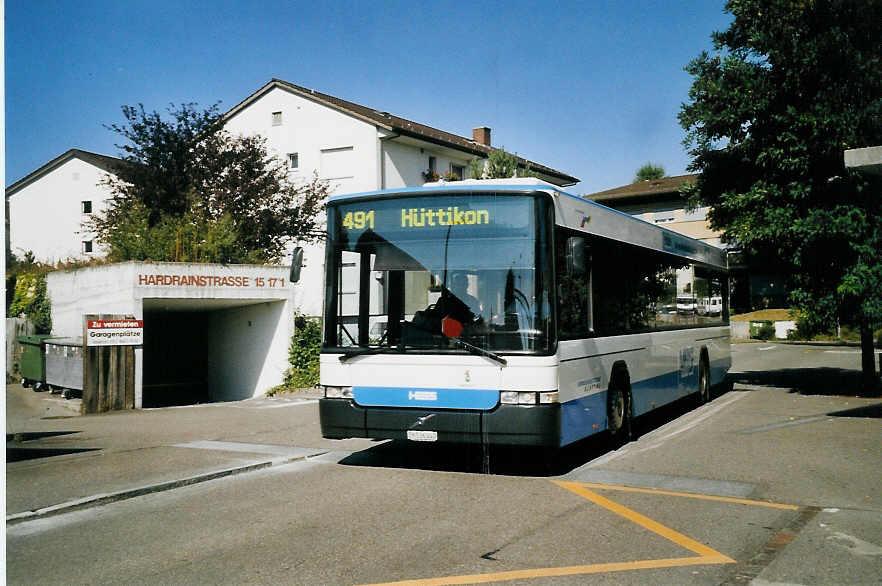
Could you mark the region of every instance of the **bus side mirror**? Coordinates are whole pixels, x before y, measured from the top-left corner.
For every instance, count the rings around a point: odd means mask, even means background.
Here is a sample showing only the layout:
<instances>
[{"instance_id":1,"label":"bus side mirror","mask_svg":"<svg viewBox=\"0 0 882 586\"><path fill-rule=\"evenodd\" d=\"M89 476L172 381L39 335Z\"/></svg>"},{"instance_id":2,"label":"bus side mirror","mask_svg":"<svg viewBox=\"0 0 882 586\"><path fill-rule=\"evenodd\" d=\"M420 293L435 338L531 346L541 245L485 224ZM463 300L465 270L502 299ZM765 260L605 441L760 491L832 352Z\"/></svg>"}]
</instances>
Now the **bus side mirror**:
<instances>
[{"instance_id":1,"label":"bus side mirror","mask_svg":"<svg viewBox=\"0 0 882 586\"><path fill-rule=\"evenodd\" d=\"M569 237L567 240L566 254L567 270L567 274L571 276L578 276L585 275L588 271L588 253L585 239L581 237Z\"/></svg>"},{"instance_id":2,"label":"bus side mirror","mask_svg":"<svg viewBox=\"0 0 882 586\"><path fill-rule=\"evenodd\" d=\"M299 282L301 271L303 264L303 247L298 247L293 250L289 279L291 283L295 283Z\"/></svg>"}]
</instances>

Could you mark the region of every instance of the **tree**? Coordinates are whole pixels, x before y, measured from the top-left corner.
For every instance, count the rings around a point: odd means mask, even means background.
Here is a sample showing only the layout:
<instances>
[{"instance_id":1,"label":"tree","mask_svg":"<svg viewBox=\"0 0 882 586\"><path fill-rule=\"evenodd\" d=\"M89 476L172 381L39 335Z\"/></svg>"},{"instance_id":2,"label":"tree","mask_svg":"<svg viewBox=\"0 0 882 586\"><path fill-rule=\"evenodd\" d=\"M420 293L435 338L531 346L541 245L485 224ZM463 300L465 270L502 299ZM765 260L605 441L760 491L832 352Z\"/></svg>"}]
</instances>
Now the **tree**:
<instances>
[{"instance_id":1,"label":"tree","mask_svg":"<svg viewBox=\"0 0 882 586\"><path fill-rule=\"evenodd\" d=\"M476 158L470 160L469 165L470 177L478 179L504 179L516 177L530 177L535 176L528 165L519 167L519 161L517 156L502 149L492 149L486 159Z\"/></svg>"},{"instance_id":2,"label":"tree","mask_svg":"<svg viewBox=\"0 0 882 586\"><path fill-rule=\"evenodd\" d=\"M656 165L650 162L649 161L637 170L634 180L635 183L646 180L662 179L666 174L664 167L661 165Z\"/></svg>"},{"instance_id":3,"label":"tree","mask_svg":"<svg viewBox=\"0 0 882 586\"><path fill-rule=\"evenodd\" d=\"M728 30L713 33L714 54L702 53L685 68L695 78L678 118L687 135L684 143L693 157L689 170L701 173L696 184L686 191L691 206L708 205L711 227L724 231L724 237L755 256L772 255L788 264L792 277L792 302L810 323L828 325L838 320L861 325L864 391L877 389L872 344L872 324L882 321L882 178L855 174L844 169L843 150L882 144L882 2L841 0L730 0L725 7L735 18Z\"/></svg>"},{"instance_id":4,"label":"tree","mask_svg":"<svg viewBox=\"0 0 882 586\"><path fill-rule=\"evenodd\" d=\"M278 262L291 240L312 240L319 223L318 214L329 191L328 184L314 176L311 181L296 183L290 180L286 163L270 155L263 138L255 136L233 136L222 128L222 118L215 104L201 111L194 103L168 107L169 120L155 112L146 112L143 105L122 107L126 123L107 125L108 129L123 137L127 141L119 146L122 161L105 182L112 194L105 211L95 215L87 225L108 250L108 258L115 261L136 260L211 262Z\"/></svg>"}]
</instances>

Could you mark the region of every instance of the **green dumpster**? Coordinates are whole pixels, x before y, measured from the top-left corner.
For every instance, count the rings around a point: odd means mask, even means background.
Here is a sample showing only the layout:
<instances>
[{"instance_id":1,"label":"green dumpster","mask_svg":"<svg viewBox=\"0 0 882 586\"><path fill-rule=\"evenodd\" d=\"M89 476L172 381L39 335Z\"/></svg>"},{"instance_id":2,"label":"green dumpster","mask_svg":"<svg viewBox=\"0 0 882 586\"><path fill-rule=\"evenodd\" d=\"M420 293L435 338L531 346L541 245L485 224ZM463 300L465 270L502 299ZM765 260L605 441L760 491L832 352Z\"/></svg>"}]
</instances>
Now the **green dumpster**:
<instances>
[{"instance_id":1,"label":"green dumpster","mask_svg":"<svg viewBox=\"0 0 882 586\"><path fill-rule=\"evenodd\" d=\"M46 388L45 377L45 362L44 341L51 336L48 335L29 335L25 336L20 336L18 340L22 347L21 362L22 385L25 387L33 386L34 390L43 390Z\"/></svg>"}]
</instances>

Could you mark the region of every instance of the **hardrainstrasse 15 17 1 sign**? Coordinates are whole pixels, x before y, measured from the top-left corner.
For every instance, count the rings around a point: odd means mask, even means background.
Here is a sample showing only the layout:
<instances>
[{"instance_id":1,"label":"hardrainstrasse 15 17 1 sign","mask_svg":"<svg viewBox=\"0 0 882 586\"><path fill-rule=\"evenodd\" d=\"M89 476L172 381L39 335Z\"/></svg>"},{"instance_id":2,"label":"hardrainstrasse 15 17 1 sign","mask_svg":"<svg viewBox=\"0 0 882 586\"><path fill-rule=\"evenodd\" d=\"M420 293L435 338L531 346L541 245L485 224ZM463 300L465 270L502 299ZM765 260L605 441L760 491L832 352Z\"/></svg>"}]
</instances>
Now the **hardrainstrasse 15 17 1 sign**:
<instances>
[{"instance_id":1,"label":"hardrainstrasse 15 17 1 sign","mask_svg":"<svg viewBox=\"0 0 882 586\"><path fill-rule=\"evenodd\" d=\"M235 275L231 276L226 276L195 274L137 274L137 283L138 287L151 286L179 287L222 288L285 288L287 279L280 277L252 276Z\"/></svg>"},{"instance_id":2,"label":"hardrainstrasse 15 17 1 sign","mask_svg":"<svg viewBox=\"0 0 882 586\"><path fill-rule=\"evenodd\" d=\"M107 346L130 345L143 345L143 320L129 319L113 319L111 320L88 320L86 326L87 346Z\"/></svg>"}]
</instances>

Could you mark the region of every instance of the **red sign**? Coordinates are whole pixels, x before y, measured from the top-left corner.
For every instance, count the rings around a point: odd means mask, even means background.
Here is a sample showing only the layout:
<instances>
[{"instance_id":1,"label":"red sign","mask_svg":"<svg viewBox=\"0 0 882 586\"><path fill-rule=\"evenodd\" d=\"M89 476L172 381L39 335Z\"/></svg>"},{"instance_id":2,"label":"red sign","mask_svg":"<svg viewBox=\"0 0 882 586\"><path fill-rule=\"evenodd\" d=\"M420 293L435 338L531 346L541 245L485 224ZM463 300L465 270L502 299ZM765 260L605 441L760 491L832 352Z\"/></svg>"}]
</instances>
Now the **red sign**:
<instances>
[{"instance_id":1,"label":"red sign","mask_svg":"<svg viewBox=\"0 0 882 586\"><path fill-rule=\"evenodd\" d=\"M86 321L86 346L105 346L138 345L143 344L143 320L122 318L118 319L96 320L90 319Z\"/></svg>"},{"instance_id":2,"label":"red sign","mask_svg":"<svg viewBox=\"0 0 882 586\"><path fill-rule=\"evenodd\" d=\"M143 328L143 320L125 319L120 320L88 320L87 325L87 329L108 329L131 328Z\"/></svg>"}]
</instances>

